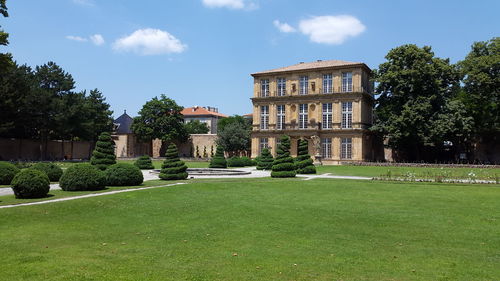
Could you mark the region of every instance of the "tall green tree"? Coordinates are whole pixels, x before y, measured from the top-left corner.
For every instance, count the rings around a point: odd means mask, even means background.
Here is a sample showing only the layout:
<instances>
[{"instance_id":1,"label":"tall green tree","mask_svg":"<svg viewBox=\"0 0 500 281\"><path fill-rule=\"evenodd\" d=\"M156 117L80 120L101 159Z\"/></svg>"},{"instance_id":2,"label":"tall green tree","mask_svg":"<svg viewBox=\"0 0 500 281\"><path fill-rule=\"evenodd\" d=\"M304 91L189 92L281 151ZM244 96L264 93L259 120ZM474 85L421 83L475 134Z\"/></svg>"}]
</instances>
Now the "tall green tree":
<instances>
[{"instance_id":1,"label":"tall green tree","mask_svg":"<svg viewBox=\"0 0 500 281\"><path fill-rule=\"evenodd\" d=\"M316 169L313 163L313 159L311 157L308 153L308 141L304 139L299 139L298 144L298 155L296 159L295 164L297 174L316 174Z\"/></svg>"},{"instance_id":2,"label":"tall green tree","mask_svg":"<svg viewBox=\"0 0 500 281\"><path fill-rule=\"evenodd\" d=\"M210 129L208 127L206 123L201 122L198 120L193 120L184 124L187 133L190 134L206 134L208 133Z\"/></svg>"},{"instance_id":3,"label":"tall green tree","mask_svg":"<svg viewBox=\"0 0 500 281\"><path fill-rule=\"evenodd\" d=\"M224 151L228 152L231 155L237 155L250 149L250 135L251 131L246 127L241 126L241 123L235 122L225 125L224 129L218 131L217 145L222 147Z\"/></svg>"},{"instance_id":4,"label":"tall green tree","mask_svg":"<svg viewBox=\"0 0 500 281\"><path fill-rule=\"evenodd\" d=\"M421 160L425 157L423 152L438 149L443 145L443 139L437 138L438 134L433 134L433 129L448 101L456 96L459 88L459 73L454 65L450 64L449 60L435 57L430 47L426 46L420 48L415 45L405 45L392 49L386 56L387 61L381 64L378 70L374 71L375 81L379 83L375 91L378 96L375 112L376 120L372 130L379 133L382 137L387 138L389 147L406 153L406 160Z\"/></svg>"},{"instance_id":5,"label":"tall green tree","mask_svg":"<svg viewBox=\"0 0 500 281\"><path fill-rule=\"evenodd\" d=\"M250 131L251 129L251 121L248 119L246 119L242 116L238 115L234 115L229 117L223 118L218 121L217 132L222 132L225 128L227 125L236 123Z\"/></svg>"},{"instance_id":6,"label":"tall green tree","mask_svg":"<svg viewBox=\"0 0 500 281\"><path fill-rule=\"evenodd\" d=\"M13 64L12 57L10 53L0 53L0 74L6 69ZM8 39L9 34L3 30L0 25L0 45L5 46L7 46L9 42ZM4 17L9 17L6 4L6 0L0 0L0 14Z\"/></svg>"},{"instance_id":7,"label":"tall green tree","mask_svg":"<svg viewBox=\"0 0 500 281\"><path fill-rule=\"evenodd\" d=\"M83 124L85 128L85 136L82 136L83 139L89 140L95 142L101 132L111 131L113 127L113 119L112 117L113 111L110 110L110 105L106 101L106 99L103 95L98 89L95 89L90 91L86 96L84 91L85 99L83 113L87 121Z\"/></svg>"},{"instance_id":8,"label":"tall green tree","mask_svg":"<svg viewBox=\"0 0 500 281\"><path fill-rule=\"evenodd\" d=\"M25 65L20 66L15 63L10 67L4 70L3 75L0 75L0 136L19 138L31 138L37 134L33 129L33 112L36 108L36 104L32 101L36 98L33 96L34 82L34 74L31 68Z\"/></svg>"},{"instance_id":9,"label":"tall green tree","mask_svg":"<svg viewBox=\"0 0 500 281\"><path fill-rule=\"evenodd\" d=\"M476 141L489 142L500 141L500 37L495 37L488 41L476 42L472 45L471 50L464 60L458 63L463 79L462 78L464 93L460 97L464 105L466 110L474 120L474 134Z\"/></svg>"},{"instance_id":10,"label":"tall green tree","mask_svg":"<svg viewBox=\"0 0 500 281\"><path fill-rule=\"evenodd\" d=\"M161 94L160 98L156 97L146 103L139 112L139 116L135 117L131 128L138 138L144 141L150 141L158 138L165 142L178 141L185 141L188 137L183 121L183 117L181 113L182 107L178 105L175 101Z\"/></svg>"},{"instance_id":11,"label":"tall green tree","mask_svg":"<svg viewBox=\"0 0 500 281\"><path fill-rule=\"evenodd\" d=\"M35 72L35 87L34 92L35 99L31 100L36 128L40 142L40 147L42 159L46 159L47 143L50 137L57 137L62 134L57 120L59 112L64 110L63 96L70 93L74 88L75 83L71 75L63 70L63 69L53 62L49 62L41 66L37 66Z\"/></svg>"}]
</instances>

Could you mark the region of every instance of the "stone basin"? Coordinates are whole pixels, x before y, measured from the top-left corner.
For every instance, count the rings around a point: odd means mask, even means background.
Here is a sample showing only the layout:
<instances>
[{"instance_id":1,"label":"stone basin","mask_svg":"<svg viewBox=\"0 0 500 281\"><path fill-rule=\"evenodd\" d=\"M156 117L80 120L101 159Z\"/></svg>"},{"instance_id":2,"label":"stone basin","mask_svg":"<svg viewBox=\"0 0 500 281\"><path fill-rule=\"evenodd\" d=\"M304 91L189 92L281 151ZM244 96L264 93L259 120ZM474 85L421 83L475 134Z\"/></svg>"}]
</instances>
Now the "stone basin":
<instances>
[{"instance_id":1,"label":"stone basin","mask_svg":"<svg viewBox=\"0 0 500 281\"><path fill-rule=\"evenodd\" d=\"M188 168L187 171L189 176L226 176L243 175L247 175L252 173L250 171L246 171L234 169L227 169L207 168ZM151 172L157 174L159 174L161 170L157 169L156 169Z\"/></svg>"}]
</instances>

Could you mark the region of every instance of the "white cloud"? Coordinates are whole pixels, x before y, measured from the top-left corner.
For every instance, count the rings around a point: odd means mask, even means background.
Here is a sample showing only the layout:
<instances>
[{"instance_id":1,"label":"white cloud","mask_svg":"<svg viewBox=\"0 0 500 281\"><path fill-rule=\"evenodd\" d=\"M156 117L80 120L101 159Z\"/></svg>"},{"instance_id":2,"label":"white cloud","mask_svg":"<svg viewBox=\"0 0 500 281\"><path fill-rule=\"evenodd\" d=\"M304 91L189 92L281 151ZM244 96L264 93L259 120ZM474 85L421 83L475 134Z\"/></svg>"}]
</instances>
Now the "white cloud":
<instances>
[{"instance_id":1,"label":"white cloud","mask_svg":"<svg viewBox=\"0 0 500 281\"><path fill-rule=\"evenodd\" d=\"M180 53L186 50L187 46L178 39L169 33L158 29L146 28L148 29L140 29L135 31L129 35L116 40L113 45L113 49L117 51L132 52L142 55L155 55L173 53Z\"/></svg>"},{"instance_id":2,"label":"white cloud","mask_svg":"<svg viewBox=\"0 0 500 281\"><path fill-rule=\"evenodd\" d=\"M282 32L287 33L295 32L297 30L291 26L287 23L281 23L280 21L276 20L274 20L273 23L276 28L278 28L278 30Z\"/></svg>"},{"instance_id":3,"label":"white cloud","mask_svg":"<svg viewBox=\"0 0 500 281\"><path fill-rule=\"evenodd\" d=\"M104 44L105 42L105 41L102 35L100 34L95 34L90 36L90 39L94 45L99 46Z\"/></svg>"},{"instance_id":4,"label":"white cloud","mask_svg":"<svg viewBox=\"0 0 500 281\"><path fill-rule=\"evenodd\" d=\"M91 0L72 0L73 3L84 6L94 6L94 2Z\"/></svg>"},{"instance_id":5,"label":"white cloud","mask_svg":"<svg viewBox=\"0 0 500 281\"><path fill-rule=\"evenodd\" d=\"M321 43L333 45L337 45L341 44L350 37L354 37L362 33L367 28L356 18L349 15L340 15L336 16L318 16L308 19L300 21L299 26L299 30L304 34L309 36L311 41L317 43Z\"/></svg>"},{"instance_id":6,"label":"white cloud","mask_svg":"<svg viewBox=\"0 0 500 281\"><path fill-rule=\"evenodd\" d=\"M88 41L87 38L79 37L81 36L75 36L70 35L66 36L66 40L67 39L74 41L82 42L86 42Z\"/></svg>"},{"instance_id":7,"label":"white cloud","mask_svg":"<svg viewBox=\"0 0 500 281\"><path fill-rule=\"evenodd\" d=\"M258 8L258 6L256 3L244 0L202 0L202 2L206 7L213 8L223 8L236 9L240 9L253 10Z\"/></svg>"}]
</instances>

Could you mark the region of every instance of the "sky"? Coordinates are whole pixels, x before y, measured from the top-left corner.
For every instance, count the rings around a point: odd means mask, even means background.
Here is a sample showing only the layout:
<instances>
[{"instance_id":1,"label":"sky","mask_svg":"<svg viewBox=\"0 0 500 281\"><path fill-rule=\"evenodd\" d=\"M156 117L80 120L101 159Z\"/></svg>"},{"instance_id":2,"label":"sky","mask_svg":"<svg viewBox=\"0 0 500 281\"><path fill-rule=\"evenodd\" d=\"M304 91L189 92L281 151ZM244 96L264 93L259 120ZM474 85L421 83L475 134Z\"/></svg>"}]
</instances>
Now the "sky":
<instances>
[{"instance_id":1,"label":"sky","mask_svg":"<svg viewBox=\"0 0 500 281\"><path fill-rule=\"evenodd\" d=\"M156 96L163 94L185 107L196 106L214 106L227 115L251 113L252 109L253 81L251 73L310 61L334 59L366 63L371 69L376 69L390 49L405 44L430 45L437 56L450 59L454 63L464 58L474 41L485 41L500 35L500 1L426 1L362 1L311 0L303 1L276 0L59 0L7 0L9 18L0 18L0 26L10 34L8 46L0 48L0 52L11 52L18 63L34 66L54 61L73 76L78 91L98 88L103 93L117 118L124 110L134 117L145 102Z\"/></svg>"}]
</instances>

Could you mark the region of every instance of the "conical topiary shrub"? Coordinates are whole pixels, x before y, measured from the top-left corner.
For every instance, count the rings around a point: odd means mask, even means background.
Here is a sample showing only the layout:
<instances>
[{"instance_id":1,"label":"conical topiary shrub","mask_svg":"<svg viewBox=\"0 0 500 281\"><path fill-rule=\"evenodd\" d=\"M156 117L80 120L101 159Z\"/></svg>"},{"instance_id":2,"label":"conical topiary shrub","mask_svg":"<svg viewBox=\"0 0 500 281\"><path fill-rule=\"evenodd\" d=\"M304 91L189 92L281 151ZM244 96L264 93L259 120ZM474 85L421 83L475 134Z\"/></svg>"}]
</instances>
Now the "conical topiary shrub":
<instances>
[{"instance_id":1,"label":"conical topiary shrub","mask_svg":"<svg viewBox=\"0 0 500 281\"><path fill-rule=\"evenodd\" d=\"M273 165L274 159L268 148L264 148L261 153L262 154L258 157L257 166L257 170L271 170L271 169Z\"/></svg>"},{"instance_id":2,"label":"conical topiary shrub","mask_svg":"<svg viewBox=\"0 0 500 281\"><path fill-rule=\"evenodd\" d=\"M184 162L179 159L178 152L176 145L172 143L168 146L166 154L166 158L162 165L162 168L160 172L159 177L164 180L179 180L186 179L188 175L187 171L186 173L187 167Z\"/></svg>"},{"instance_id":3,"label":"conical topiary shrub","mask_svg":"<svg viewBox=\"0 0 500 281\"><path fill-rule=\"evenodd\" d=\"M285 135L281 137L281 143L278 147L277 152L277 156L273 163L272 168L271 177L283 178L286 177L295 177L296 175L295 167L293 158L290 155L290 138Z\"/></svg>"},{"instance_id":4,"label":"conical topiary shrub","mask_svg":"<svg viewBox=\"0 0 500 281\"><path fill-rule=\"evenodd\" d=\"M97 166L101 170L105 170L107 167L116 163L116 158L114 149L115 145L109 133L105 132L100 134L96 146L92 154L91 160L91 164Z\"/></svg>"},{"instance_id":5,"label":"conical topiary shrub","mask_svg":"<svg viewBox=\"0 0 500 281\"><path fill-rule=\"evenodd\" d=\"M138 167L140 169L154 169L151 159L148 155L142 155L144 156L140 156L134 163L134 165Z\"/></svg>"},{"instance_id":6,"label":"conical topiary shrub","mask_svg":"<svg viewBox=\"0 0 500 281\"><path fill-rule=\"evenodd\" d=\"M223 149L219 144L216 148L216 152L214 157L211 160L209 166L209 168L227 168L227 162L224 156L224 151Z\"/></svg>"},{"instance_id":7,"label":"conical topiary shrub","mask_svg":"<svg viewBox=\"0 0 500 281\"><path fill-rule=\"evenodd\" d=\"M313 161L311 157L308 153L308 143L305 139L300 139L298 145L298 155L295 162L296 170L297 174L316 174L316 169L314 165L313 166Z\"/></svg>"}]
</instances>

